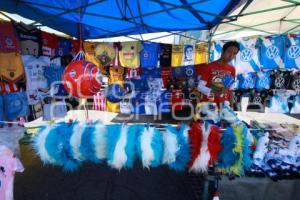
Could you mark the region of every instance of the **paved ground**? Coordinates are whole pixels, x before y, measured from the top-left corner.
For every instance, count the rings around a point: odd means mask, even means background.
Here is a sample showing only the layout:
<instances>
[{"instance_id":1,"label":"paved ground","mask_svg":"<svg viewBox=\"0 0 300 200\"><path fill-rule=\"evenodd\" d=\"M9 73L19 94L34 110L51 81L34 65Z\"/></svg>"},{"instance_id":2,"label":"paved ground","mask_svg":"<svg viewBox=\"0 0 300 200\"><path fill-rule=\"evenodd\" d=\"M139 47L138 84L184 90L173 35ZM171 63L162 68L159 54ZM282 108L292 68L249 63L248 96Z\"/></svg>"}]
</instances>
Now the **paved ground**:
<instances>
[{"instance_id":1,"label":"paved ground","mask_svg":"<svg viewBox=\"0 0 300 200\"><path fill-rule=\"evenodd\" d=\"M106 164L100 165L95 165L87 164L81 167L79 171L68 174L63 172L61 168L50 166L43 166L39 160L31 149L30 145L21 145L21 159L25 167L24 173L16 175L14 188L15 200L91 200L95 199L100 200L152 200L156 199L165 200L198 200L202 198L203 178L189 173L177 173L168 169L167 167L160 167L149 171L143 168L137 163L132 170L124 170L119 172L110 168Z\"/></svg>"}]
</instances>

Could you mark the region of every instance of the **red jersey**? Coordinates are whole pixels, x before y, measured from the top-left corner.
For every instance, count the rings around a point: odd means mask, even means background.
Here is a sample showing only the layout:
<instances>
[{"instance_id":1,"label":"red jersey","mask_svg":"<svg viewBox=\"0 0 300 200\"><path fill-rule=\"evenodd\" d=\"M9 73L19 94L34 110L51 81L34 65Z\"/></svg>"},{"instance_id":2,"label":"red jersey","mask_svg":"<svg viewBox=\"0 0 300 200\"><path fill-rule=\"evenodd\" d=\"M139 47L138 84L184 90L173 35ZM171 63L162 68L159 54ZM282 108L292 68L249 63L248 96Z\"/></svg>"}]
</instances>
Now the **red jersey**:
<instances>
[{"instance_id":1,"label":"red jersey","mask_svg":"<svg viewBox=\"0 0 300 200\"><path fill-rule=\"evenodd\" d=\"M230 75L234 78L236 73L234 67L228 64L223 64L219 62L215 61L215 62L210 63L205 66L201 67L203 69L198 71L198 75L200 75L201 80L203 80L207 82L206 86L210 88L214 91L216 92L221 91L224 87L223 80L225 76L226 75ZM216 95L215 93L214 97L214 101L218 104L221 103L225 101L230 101L232 93L233 92L228 89L227 88L226 92L220 92L220 93ZM208 101L208 99L206 95L204 95L203 101Z\"/></svg>"}]
</instances>

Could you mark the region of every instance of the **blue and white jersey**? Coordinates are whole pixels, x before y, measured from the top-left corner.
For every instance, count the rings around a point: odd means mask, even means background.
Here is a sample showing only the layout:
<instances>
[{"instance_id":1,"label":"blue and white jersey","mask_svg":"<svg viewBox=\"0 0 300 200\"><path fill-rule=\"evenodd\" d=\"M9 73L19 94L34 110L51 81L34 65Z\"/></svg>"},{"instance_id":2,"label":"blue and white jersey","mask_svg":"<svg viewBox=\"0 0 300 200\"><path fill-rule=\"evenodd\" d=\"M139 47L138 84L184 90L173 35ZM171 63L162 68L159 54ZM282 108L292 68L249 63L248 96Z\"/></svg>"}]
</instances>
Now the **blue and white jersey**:
<instances>
[{"instance_id":1,"label":"blue and white jersey","mask_svg":"<svg viewBox=\"0 0 300 200\"><path fill-rule=\"evenodd\" d=\"M250 72L250 73L243 74L239 74L237 77L238 82L239 86L238 88L241 89L253 89L255 86L256 74L254 72Z\"/></svg>"},{"instance_id":2,"label":"blue and white jersey","mask_svg":"<svg viewBox=\"0 0 300 200\"><path fill-rule=\"evenodd\" d=\"M283 36L269 36L271 37L266 37L261 39L260 42L260 62L262 66L263 69L272 69L283 68L284 66L284 61L283 63L284 57L284 47L285 41L284 43L285 37Z\"/></svg>"},{"instance_id":3,"label":"blue and white jersey","mask_svg":"<svg viewBox=\"0 0 300 200\"><path fill-rule=\"evenodd\" d=\"M156 43L147 42L143 43L143 49L140 53L141 65L141 67L150 69L155 68L157 68L158 64L158 59L160 48L160 44Z\"/></svg>"},{"instance_id":4,"label":"blue and white jersey","mask_svg":"<svg viewBox=\"0 0 300 200\"><path fill-rule=\"evenodd\" d=\"M245 40L240 40L239 42L240 46L240 50L236 57L236 62L235 64L236 68L236 72L237 74L241 74L251 72L256 72L260 71L260 64L258 54L258 42L259 40L255 38L251 39Z\"/></svg>"},{"instance_id":5,"label":"blue and white jersey","mask_svg":"<svg viewBox=\"0 0 300 200\"><path fill-rule=\"evenodd\" d=\"M296 114L300 114L300 94L299 94L294 97L294 98L292 107L290 113Z\"/></svg>"},{"instance_id":6,"label":"blue and white jersey","mask_svg":"<svg viewBox=\"0 0 300 200\"><path fill-rule=\"evenodd\" d=\"M259 72L255 75L257 75L255 85L255 89L258 91L266 90L270 89L272 81L271 76L271 71L266 71L268 72Z\"/></svg>"},{"instance_id":7,"label":"blue and white jersey","mask_svg":"<svg viewBox=\"0 0 300 200\"><path fill-rule=\"evenodd\" d=\"M280 92L275 94L271 99L270 103L270 107L266 110L266 112L273 113L288 113L290 110L288 105L290 97L294 94L292 91L285 90L285 91Z\"/></svg>"},{"instance_id":8,"label":"blue and white jersey","mask_svg":"<svg viewBox=\"0 0 300 200\"><path fill-rule=\"evenodd\" d=\"M300 68L300 35L296 35L291 37L286 37L286 47L284 59L285 68L289 69L294 68Z\"/></svg>"},{"instance_id":9,"label":"blue and white jersey","mask_svg":"<svg viewBox=\"0 0 300 200\"><path fill-rule=\"evenodd\" d=\"M210 51L210 55L209 58L210 62L217 60L221 57L222 50L224 43L223 41L216 41L212 43Z\"/></svg>"}]
</instances>

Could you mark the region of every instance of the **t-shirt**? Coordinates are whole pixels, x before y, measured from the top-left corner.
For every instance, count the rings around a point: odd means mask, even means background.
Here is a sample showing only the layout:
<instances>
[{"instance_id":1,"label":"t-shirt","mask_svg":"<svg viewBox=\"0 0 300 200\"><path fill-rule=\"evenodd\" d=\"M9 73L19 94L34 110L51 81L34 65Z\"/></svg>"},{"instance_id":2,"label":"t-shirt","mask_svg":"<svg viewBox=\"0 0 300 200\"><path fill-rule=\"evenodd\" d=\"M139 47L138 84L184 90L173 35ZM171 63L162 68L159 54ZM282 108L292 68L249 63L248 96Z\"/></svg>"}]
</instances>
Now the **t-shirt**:
<instances>
[{"instance_id":1,"label":"t-shirt","mask_svg":"<svg viewBox=\"0 0 300 200\"><path fill-rule=\"evenodd\" d=\"M56 55L56 52L55 52L58 48L58 37L55 35L50 33L44 32L42 30L41 34L42 44L42 55L46 56L53 57Z\"/></svg>"},{"instance_id":2,"label":"t-shirt","mask_svg":"<svg viewBox=\"0 0 300 200\"><path fill-rule=\"evenodd\" d=\"M23 65L20 54L18 53L0 53L0 75L2 78L3 79L9 82L13 83L23 78L24 76L24 72Z\"/></svg>"},{"instance_id":3,"label":"t-shirt","mask_svg":"<svg viewBox=\"0 0 300 200\"><path fill-rule=\"evenodd\" d=\"M1 151L0 154L0 199L3 200L13 200L13 192L14 178L15 172L23 172L24 168L22 164L19 159L15 157L11 151Z\"/></svg>"},{"instance_id":4,"label":"t-shirt","mask_svg":"<svg viewBox=\"0 0 300 200\"><path fill-rule=\"evenodd\" d=\"M30 55L24 55L26 56L22 56L23 61L26 75L26 89L28 97L29 105L33 105L39 102L39 96L38 89L43 88L47 88L48 86L46 77L44 75L44 71L46 67L50 67L50 58L45 56L42 56L38 58L35 57Z\"/></svg>"},{"instance_id":5,"label":"t-shirt","mask_svg":"<svg viewBox=\"0 0 300 200\"><path fill-rule=\"evenodd\" d=\"M183 45L173 45L172 48L172 61L171 66L173 67L177 67L182 65L183 53Z\"/></svg>"},{"instance_id":6,"label":"t-shirt","mask_svg":"<svg viewBox=\"0 0 300 200\"><path fill-rule=\"evenodd\" d=\"M171 92L171 98L172 110L176 111L181 110L183 109L184 95L181 89L172 89Z\"/></svg>"},{"instance_id":7,"label":"t-shirt","mask_svg":"<svg viewBox=\"0 0 300 200\"><path fill-rule=\"evenodd\" d=\"M261 92L256 92L251 95L250 96L250 102L252 103L259 104L264 106L265 104L265 102L268 96L268 92L267 91L263 91Z\"/></svg>"},{"instance_id":8,"label":"t-shirt","mask_svg":"<svg viewBox=\"0 0 300 200\"><path fill-rule=\"evenodd\" d=\"M216 61L211 63L210 63L205 67L203 67L203 73L202 71L203 76L201 79L207 82L206 86L212 88L212 90L216 91L220 91L224 87L223 80L225 76L226 75L230 75L235 78L235 68L232 66L227 64L227 65L222 64ZM232 93L228 88L227 92L214 96L214 102L219 103L230 100ZM208 99L206 95L205 94L203 100L207 102Z\"/></svg>"},{"instance_id":9,"label":"t-shirt","mask_svg":"<svg viewBox=\"0 0 300 200\"><path fill-rule=\"evenodd\" d=\"M21 45L21 51L22 55L32 55L37 56L41 55L41 31L33 27L31 27L21 23L18 23L20 24L15 25L18 35Z\"/></svg>"},{"instance_id":10,"label":"t-shirt","mask_svg":"<svg viewBox=\"0 0 300 200\"><path fill-rule=\"evenodd\" d=\"M290 80L290 82L289 89L296 90L298 90L299 92L300 88L300 71L297 71L290 74L291 79Z\"/></svg>"},{"instance_id":11,"label":"t-shirt","mask_svg":"<svg viewBox=\"0 0 300 200\"><path fill-rule=\"evenodd\" d=\"M263 69L270 69L283 68L284 62L283 64L284 48L284 36L268 36L270 37L265 37L260 40L260 62L262 66Z\"/></svg>"},{"instance_id":12,"label":"t-shirt","mask_svg":"<svg viewBox=\"0 0 300 200\"><path fill-rule=\"evenodd\" d=\"M183 49L182 64L184 66L193 65L196 63L194 62L195 56L195 46L193 45L184 45Z\"/></svg>"},{"instance_id":13,"label":"t-shirt","mask_svg":"<svg viewBox=\"0 0 300 200\"><path fill-rule=\"evenodd\" d=\"M104 66L108 66L112 65L116 56L116 53L114 48L112 44L104 43L99 43L96 48L95 51L95 56L98 62L100 63Z\"/></svg>"},{"instance_id":14,"label":"t-shirt","mask_svg":"<svg viewBox=\"0 0 300 200\"><path fill-rule=\"evenodd\" d=\"M161 44L157 43L144 42L143 45L143 49L140 54L141 62L141 67L146 68L150 68L148 69L155 68L158 66L158 57L160 49L160 45Z\"/></svg>"},{"instance_id":15,"label":"t-shirt","mask_svg":"<svg viewBox=\"0 0 300 200\"><path fill-rule=\"evenodd\" d=\"M271 85L271 72L269 71L267 72L258 72L256 75L255 89L258 91L266 90L270 89Z\"/></svg>"},{"instance_id":16,"label":"t-shirt","mask_svg":"<svg viewBox=\"0 0 300 200\"><path fill-rule=\"evenodd\" d=\"M300 68L300 35L288 35L290 36L286 37L286 48L287 48L285 53L284 60L285 68Z\"/></svg>"},{"instance_id":17,"label":"t-shirt","mask_svg":"<svg viewBox=\"0 0 300 200\"><path fill-rule=\"evenodd\" d=\"M13 93L5 94L3 98L4 100L4 109L5 115L7 120L16 120L18 116L19 117L23 117L28 115L29 113L28 106L28 102L26 92L15 92L17 93Z\"/></svg>"},{"instance_id":18,"label":"t-shirt","mask_svg":"<svg viewBox=\"0 0 300 200\"><path fill-rule=\"evenodd\" d=\"M161 75L163 83L163 88L167 88L168 86L168 84L169 86L171 82L172 72L171 67L165 67L161 68Z\"/></svg>"},{"instance_id":19,"label":"t-shirt","mask_svg":"<svg viewBox=\"0 0 300 200\"><path fill-rule=\"evenodd\" d=\"M12 24L12 23L4 21L0 21L0 31L1 29L0 36L0 51L1 53L20 52L20 46L16 33Z\"/></svg>"},{"instance_id":20,"label":"t-shirt","mask_svg":"<svg viewBox=\"0 0 300 200\"><path fill-rule=\"evenodd\" d=\"M119 52L119 58L121 65L121 66L131 68L138 68L140 65L140 51L142 50L141 43L139 42L125 42L120 45L122 45L122 49Z\"/></svg>"},{"instance_id":21,"label":"t-shirt","mask_svg":"<svg viewBox=\"0 0 300 200\"><path fill-rule=\"evenodd\" d=\"M71 51L72 47L71 44L71 40L66 38L60 37L58 39L58 46L57 55L60 56L64 56L71 55Z\"/></svg>"},{"instance_id":22,"label":"t-shirt","mask_svg":"<svg viewBox=\"0 0 300 200\"><path fill-rule=\"evenodd\" d=\"M253 89L255 87L256 79L256 74L253 72L248 72L250 73L243 74L239 74L237 77L239 85L238 88L241 89Z\"/></svg>"},{"instance_id":23,"label":"t-shirt","mask_svg":"<svg viewBox=\"0 0 300 200\"><path fill-rule=\"evenodd\" d=\"M162 67L170 67L171 65L172 49L172 45L168 44L161 44L160 49L160 57L159 59L161 68Z\"/></svg>"},{"instance_id":24,"label":"t-shirt","mask_svg":"<svg viewBox=\"0 0 300 200\"><path fill-rule=\"evenodd\" d=\"M259 40L255 38L251 39L245 40L247 39L241 40L239 42L240 46L240 50L236 56L236 62L235 64L236 68L236 72L237 74L241 74L251 72L255 72L260 71L260 65L258 51L259 53L258 43L259 45Z\"/></svg>"},{"instance_id":25,"label":"t-shirt","mask_svg":"<svg viewBox=\"0 0 300 200\"><path fill-rule=\"evenodd\" d=\"M196 44L195 47L195 64L200 64L207 63L208 61L208 47L206 43L202 43L200 44Z\"/></svg>"},{"instance_id":26,"label":"t-shirt","mask_svg":"<svg viewBox=\"0 0 300 200\"><path fill-rule=\"evenodd\" d=\"M291 73L288 71L272 71L271 77L272 81L271 88L274 89L288 89L289 87L290 81L290 77Z\"/></svg>"}]
</instances>

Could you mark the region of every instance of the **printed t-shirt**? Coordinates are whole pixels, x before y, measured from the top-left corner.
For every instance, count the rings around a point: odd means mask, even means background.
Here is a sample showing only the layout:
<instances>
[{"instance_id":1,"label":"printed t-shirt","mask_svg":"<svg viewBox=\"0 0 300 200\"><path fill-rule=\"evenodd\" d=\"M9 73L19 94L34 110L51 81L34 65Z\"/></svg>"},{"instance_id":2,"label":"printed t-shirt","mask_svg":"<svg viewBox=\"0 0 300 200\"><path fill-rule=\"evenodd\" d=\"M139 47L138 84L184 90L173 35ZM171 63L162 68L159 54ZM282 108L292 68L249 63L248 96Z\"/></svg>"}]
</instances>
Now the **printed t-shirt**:
<instances>
[{"instance_id":1,"label":"printed t-shirt","mask_svg":"<svg viewBox=\"0 0 300 200\"><path fill-rule=\"evenodd\" d=\"M183 45L173 45L172 48L172 61L171 66L174 67L178 67L182 65L183 49Z\"/></svg>"},{"instance_id":2,"label":"printed t-shirt","mask_svg":"<svg viewBox=\"0 0 300 200\"><path fill-rule=\"evenodd\" d=\"M11 22L1 21L0 22L0 31L1 29L0 36L0 52L3 53L20 52L20 45L15 31L13 26Z\"/></svg>"},{"instance_id":3,"label":"printed t-shirt","mask_svg":"<svg viewBox=\"0 0 300 200\"><path fill-rule=\"evenodd\" d=\"M23 78L24 76L24 71L22 62L21 57L19 53L0 53L0 75L2 78L3 79L9 82L15 82Z\"/></svg>"},{"instance_id":4,"label":"printed t-shirt","mask_svg":"<svg viewBox=\"0 0 300 200\"><path fill-rule=\"evenodd\" d=\"M204 44L196 44L195 47L195 64L200 64L207 63L208 61L208 47L206 43L202 43Z\"/></svg>"},{"instance_id":5,"label":"printed t-shirt","mask_svg":"<svg viewBox=\"0 0 300 200\"><path fill-rule=\"evenodd\" d=\"M42 44L42 55L46 56L53 57L56 55L56 52L55 52L58 48L58 37L55 35L50 33L44 32L42 30L41 34Z\"/></svg>"},{"instance_id":6,"label":"printed t-shirt","mask_svg":"<svg viewBox=\"0 0 300 200\"><path fill-rule=\"evenodd\" d=\"M158 63L158 56L160 48L160 44L156 43L144 42L143 45L143 49L140 54L141 63L141 67L144 68L156 68Z\"/></svg>"},{"instance_id":7,"label":"printed t-shirt","mask_svg":"<svg viewBox=\"0 0 300 200\"><path fill-rule=\"evenodd\" d=\"M138 68L140 65L140 51L142 50L141 43L139 42L123 42L125 43L121 43L122 48L119 52L119 58L121 66L131 68Z\"/></svg>"},{"instance_id":8,"label":"printed t-shirt","mask_svg":"<svg viewBox=\"0 0 300 200\"><path fill-rule=\"evenodd\" d=\"M172 49L172 45L170 44L161 44L160 49L160 57L159 59L160 63L160 67L170 67L171 65Z\"/></svg>"}]
</instances>

